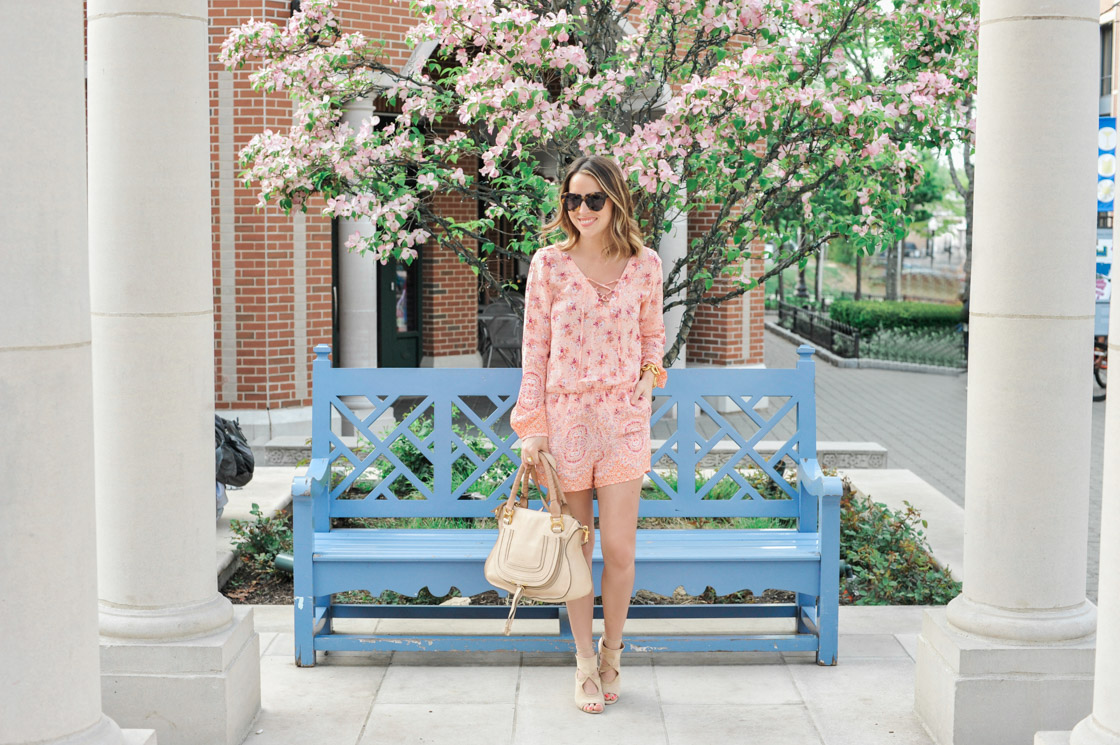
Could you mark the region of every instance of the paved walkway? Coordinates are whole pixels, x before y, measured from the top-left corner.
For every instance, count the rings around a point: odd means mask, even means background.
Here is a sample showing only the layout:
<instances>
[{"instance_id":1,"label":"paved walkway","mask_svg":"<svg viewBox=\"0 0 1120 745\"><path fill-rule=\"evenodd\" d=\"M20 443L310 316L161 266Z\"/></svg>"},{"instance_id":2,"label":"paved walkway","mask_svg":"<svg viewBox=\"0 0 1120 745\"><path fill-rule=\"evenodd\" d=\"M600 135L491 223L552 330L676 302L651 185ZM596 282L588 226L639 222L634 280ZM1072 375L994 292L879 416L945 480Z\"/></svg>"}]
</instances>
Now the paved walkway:
<instances>
[{"instance_id":1,"label":"paved walkway","mask_svg":"<svg viewBox=\"0 0 1120 745\"><path fill-rule=\"evenodd\" d=\"M964 506L966 395L967 375L948 375L869 369L838 368L817 360L818 440L865 441L877 442L887 448L889 468L910 470L959 505ZM1104 401L1093 405L1087 588L1088 597L1096 602L1098 586L1104 426ZM767 331L765 339L765 360L768 367L792 367L796 361L796 346Z\"/></svg>"},{"instance_id":2,"label":"paved walkway","mask_svg":"<svg viewBox=\"0 0 1120 745\"><path fill-rule=\"evenodd\" d=\"M701 745L740 743L745 738L769 745L934 745L914 712L914 676L916 648L924 607L841 607L840 612L839 666L818 667L809 653L763 653L647 655L627 653L624 658L624 701L596 717L579 712L571 701L574 669L570 655L531 654L339 653L321 656L316 668L295 667L292 606L254 606L254 625L260 636L262 706L244 745L354 745L442 743L498 745L577 740L588 745ZM262 467L245 489L229 491L229 504L218 522L218 566L228 561L230 518L249 519L253 502L270 514L284 505L295 467ZM479 632L478 623L498 634L491 621L415 622L442 633ZM553 622L521 620L525 631L552 631ZM696 620L696 630L726 631L719 621ZM630 622L655 632L659 620ZM399 630L400 621L380 621Z\"/></svg>"},{"instance_id":3,"label":"paved walkway","mask_svg":"<svg viewBox=\"0 0 1120 745\"><path fill-rule=\"evenodd\" d=\"M914 712L914 656L923 608L841 608L840 664L830 668L817 667L810 655L780 653L644 655L627 653L623 659L624 699L597 716L579 712L572 701L574 667L570 655L476 653L459 655L431 653L330 654L314 668L296 668L292 660L291 606L257 606L254 611L262 649L262 710L245 741L246 745L289 745L319 743L338 745L441 743L492 745L577 742L589 745L717 745L752 741L768 745L933 744Z\"/></svg>"}]
</instances>

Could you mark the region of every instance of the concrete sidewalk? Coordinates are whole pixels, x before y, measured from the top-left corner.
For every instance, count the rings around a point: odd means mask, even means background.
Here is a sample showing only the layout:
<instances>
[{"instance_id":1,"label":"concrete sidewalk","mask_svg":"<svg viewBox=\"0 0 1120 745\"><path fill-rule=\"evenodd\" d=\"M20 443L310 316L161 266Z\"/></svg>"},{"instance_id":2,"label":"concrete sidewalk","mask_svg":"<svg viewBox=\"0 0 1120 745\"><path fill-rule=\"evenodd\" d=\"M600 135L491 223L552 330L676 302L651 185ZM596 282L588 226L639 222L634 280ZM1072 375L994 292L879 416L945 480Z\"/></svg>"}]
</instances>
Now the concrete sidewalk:
<instances>
[{"instance_id":1,"label":"concrete sidewalk","mask_svg":"<svg viewBox=\"0 0 1120 745\"><path fill-rule=\"evenodd\" d=\"M256 606L254 612L262 650L262 710L245 742L249 745L452 743L490 745L576 741L590 745L738 743L748 740L769 745L932 743L914 712L914 658L923 609L915 607L840 608L839 666L818 667L809 653L623 655L623 699L597 716L580 712L572 702L574 663L570 655L387 653L325 655L315 668L298 669L294 664L291 606Z\"/></svg>"},{"instance_id":2,"label":"concrete sidewalk","mask_svg":"<svg viewBox=\"0 0 1120 745\"><path fill-rule=\"evenodd\" d=\"M487 744L530 743L576 738L591 745L638 742L678 744L740 742L746 737L769 745L932 743L913 710L916 647L923 607L841 607L839 665L819 668L808 653L679 654L673 655L625 654L624 701L596 717L579 712L572 702L572 655L529 654L341 653L322 655L316 668L295 667L292 608L288 606L254 606L255 626L261 637L262 709L245 742L250 745L417 743ZM938 558L959 572L961 508L908 470L848 470L856 488L897 509L904 499L920 507L930 521L929 535ZM246 489L231 491L217 539L218 568L230 563L229 518L249 519L253 501L269 514L286 504L294 467L260 468ZM499 624L482 621L441 622L439 633L463 631L500 633ZM696 621L695 630L726 631L727 621ZM401 631L401 621L381 621L383 631ZM631 623L655 631L658 620Z\"/></svg>"}]
</instances>

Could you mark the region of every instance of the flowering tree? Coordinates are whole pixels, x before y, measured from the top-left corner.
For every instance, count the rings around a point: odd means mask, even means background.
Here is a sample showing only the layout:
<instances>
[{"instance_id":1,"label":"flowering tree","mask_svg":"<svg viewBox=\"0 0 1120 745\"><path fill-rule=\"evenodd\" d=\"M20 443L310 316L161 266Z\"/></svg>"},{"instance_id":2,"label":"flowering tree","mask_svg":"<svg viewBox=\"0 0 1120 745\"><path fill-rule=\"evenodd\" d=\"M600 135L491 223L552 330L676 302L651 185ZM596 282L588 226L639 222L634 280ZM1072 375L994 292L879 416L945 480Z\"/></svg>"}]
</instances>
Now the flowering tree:
<instances>
[{"instance_id":1,"label":"flowering tree","mask_svg":"<svg viewBox=\"0 0 1120 745\"><path fill-rule=\"evenodd\" d=\"M434 44L437 50L423 70L407 74L386 64L382 45L343 31L332 0L306 0L285 26L251 21L233 32L223 47L222 60L232 67L260 58L252 83L264 91L287 90L295 103L293 126L286 132L264 131L241 152L246 181L259 183L261 204L274 199L285 209L302 208L313 194L325 197L326 215L367 219L372 229L346 243L385 262L390 255L410 262L429 238L449 246L489 283L486 259L495 252L524 256L541 245L542 205L556 205L558 171L583 152L610 155L630 176L647 245L657 246L679 212L715 206L715 217L667 272L665 309L685 305L681 333L665 355L671 364L687 336L698 303L723 303L840 235L874 251L906 231L902 207L907 192L920 182L917 147L934 147L967 137L971 126L960 103L973 89L975 1L966 0L411 0L417 22L409 42ZM759 278L750 276L753 241L782 245L777 215L793 206L826 230L814 232L812 241L777 255L774 269ZM401 114L392 122L364 121L356 128L341 119L346 103L372 95L400 105ZM457 220L432 210L431 194L437 190L484 202L483 219ZM733 289L714 298L709 291L718 276L730 277ZM498 220L509 234L509 240L491 240ZM481 162L477 177L460 167L464 162Z\"/></svg>"}]
</instances>

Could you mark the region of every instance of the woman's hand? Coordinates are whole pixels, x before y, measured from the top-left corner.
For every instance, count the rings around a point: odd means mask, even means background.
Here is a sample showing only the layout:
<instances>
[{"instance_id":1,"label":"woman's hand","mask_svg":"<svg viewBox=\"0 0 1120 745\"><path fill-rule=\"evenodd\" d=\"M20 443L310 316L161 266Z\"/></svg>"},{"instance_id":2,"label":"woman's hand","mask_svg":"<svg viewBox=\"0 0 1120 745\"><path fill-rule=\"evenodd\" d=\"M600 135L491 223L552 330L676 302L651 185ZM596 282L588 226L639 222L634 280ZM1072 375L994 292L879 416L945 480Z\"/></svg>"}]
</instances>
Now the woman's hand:
<instances>
[{"instance_id":1,"label":"woman's hand","mask_svg":"<svg viewBox=\"0 0 1120 745\"><path fill-rule=\"evenodd\" d=\"M539 464L540 460L538 456L540 452L549 452L548 441L548 437L544 436L528 437L522 444L521 455L522 459L526 464L535 466Z\"/></svg>"},{"instance_id":2,"label":"woman's hand","mask_svg":"<svg viewBox=\"0 0 1120 745\"><path fill-rule=\"evenodd\" d=\"M652 390L654 386L655 379L653 371L648 370L643 372L631 396L631 405L637 405L643 402L651 402L652 398Z\"/></svg>"}]
</instances>

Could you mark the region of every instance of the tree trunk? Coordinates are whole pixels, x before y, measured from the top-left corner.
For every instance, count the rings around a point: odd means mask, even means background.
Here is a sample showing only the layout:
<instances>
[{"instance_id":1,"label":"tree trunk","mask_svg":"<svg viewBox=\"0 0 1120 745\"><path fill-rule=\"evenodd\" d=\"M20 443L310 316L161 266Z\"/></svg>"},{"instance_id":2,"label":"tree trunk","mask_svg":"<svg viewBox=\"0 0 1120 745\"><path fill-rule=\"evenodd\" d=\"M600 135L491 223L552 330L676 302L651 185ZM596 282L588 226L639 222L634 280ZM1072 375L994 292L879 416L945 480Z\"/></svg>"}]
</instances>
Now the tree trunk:
<instances>
[{"instance_id":1,"label":"tree trunk","mask_svg":"<svg viewBox=\"0 0 1120 745\"><path fill-rule=\"evenodd\" d=\"M856 258L856 277L855 300L860 301L862 298L861 286L862 274L862 254L857 251Z\"/></svg>"},{"instance_id":2,"label":"tree trunk","mask_svg":"<svg viewBox=\"0 0 1120 745\"><path fill-rule=\"evenodd\" d=\"M823 248L817 251L815 259L815 275L814 298L817 309L821 308L822 291L823 287L822 270L822 262L825 249Z\"/></svg>"},{"instance_id":3,"label":"tree trunk","mask_svg":"<svg viewBox=\"0 0 1120 745\"><path fill-rule=\"evenodd\" d=\"M888 248L886 260L885 285L885 300L899 300L899 264L902 242L898 240Z\"/></svg>"}]
</instances>

